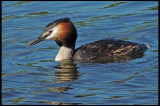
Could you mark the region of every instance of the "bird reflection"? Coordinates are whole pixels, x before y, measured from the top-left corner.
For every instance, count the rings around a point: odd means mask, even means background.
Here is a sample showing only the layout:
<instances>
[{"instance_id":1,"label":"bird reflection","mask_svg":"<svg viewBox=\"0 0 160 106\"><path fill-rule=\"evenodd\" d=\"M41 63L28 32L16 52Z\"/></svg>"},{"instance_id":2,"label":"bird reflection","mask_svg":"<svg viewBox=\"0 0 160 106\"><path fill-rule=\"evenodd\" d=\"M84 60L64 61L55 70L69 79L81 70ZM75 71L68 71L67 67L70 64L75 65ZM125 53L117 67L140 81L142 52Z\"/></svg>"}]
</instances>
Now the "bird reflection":
<instances>
[{"instance_id":1,"label":"bird reflection","mask_svg":"<svg viewBox=\"0 0 160 106\"><path fill-rule=\"evenodd\" d=\"M55 70L57 70L57 72L55 72L55 77L56 75L59 80L57 81L61 83L73 81L77 79L78 79L78 73L77 68L79 68L75 66L77 65L71 60L66 60L64 61L65 60L61 61L59 65L57 66L55 66Z\"/></svg>"},{"instance_id":2,"label":"bird reflection","mask_svg":"<svg viewBox=\"0 0 160 106\"><path fill-rule=\"evenodd\" d=\"M77 66L76 68L76 63L75 63L71 60L64 60L59 62L61 63L57 66L54 66L54 67L56 71L54 74L54 76L56 76L58 80L57 82L60 83L71 82L77 80L80 75L79 75L77 70L78 68ZM69 84L64 87L47 87L47 91L52 92L66 93L63 91L66 91L73 88L70 87L70 84ZM53 104L62 105L75 105L75 103L71 104L73 103L64 103L52 101L43 101L43 103Z\"/></svg>"}]
</instances>

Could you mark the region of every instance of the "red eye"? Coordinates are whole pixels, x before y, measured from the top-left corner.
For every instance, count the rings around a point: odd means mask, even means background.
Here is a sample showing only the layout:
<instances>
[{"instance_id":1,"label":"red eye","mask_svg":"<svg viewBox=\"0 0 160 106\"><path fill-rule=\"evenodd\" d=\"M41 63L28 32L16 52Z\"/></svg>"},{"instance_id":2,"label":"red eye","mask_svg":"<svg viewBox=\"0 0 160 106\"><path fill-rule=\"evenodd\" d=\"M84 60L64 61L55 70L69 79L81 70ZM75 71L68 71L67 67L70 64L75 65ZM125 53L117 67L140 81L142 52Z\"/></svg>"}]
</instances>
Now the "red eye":
<instances>
[{"instance_id":1,"label":"red eye","mask_svg":"<svg viewBox=\"0 0 160 106\"><path fill-rule=\"evenodd\" d=\"M49 33L50 35L52 32L52 30L50 30Z\"/></svg>"}]
</instances>

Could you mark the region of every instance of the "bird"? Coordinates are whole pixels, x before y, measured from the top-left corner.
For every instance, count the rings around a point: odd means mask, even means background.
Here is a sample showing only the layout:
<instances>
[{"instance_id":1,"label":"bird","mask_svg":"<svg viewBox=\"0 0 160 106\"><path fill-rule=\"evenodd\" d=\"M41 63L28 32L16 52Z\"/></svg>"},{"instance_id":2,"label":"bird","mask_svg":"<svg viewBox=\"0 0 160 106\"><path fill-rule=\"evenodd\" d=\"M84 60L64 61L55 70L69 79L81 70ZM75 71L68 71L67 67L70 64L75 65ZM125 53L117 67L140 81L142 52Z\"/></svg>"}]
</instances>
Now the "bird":
<instances>
[{"instance_id":1,"label":"bird","mask_svg":"<svg viewBox=\"0 0 160 106\"><path fill-rule=\"evenodd\" d=\"M44 29L40 36L35 39L27 44L27 48L28 47L32 46L42 41L47 40L55 40L55 41L60 48L60 49L56 57L55 56L55 61L71 60L76 61L92 61L96 60L115 59L119 58L119 59L138 56L139 57L143 56L144 52L149 48L148 46L144 44L136 43L128 41L117 40L113 39L104 39L96 41L91 42L81 46L79 48L75 49L75 45L77 37L77 31L75 26L70 20L70 18L66 17L65 18L61 18L54 21L48 24Z\"/></svg>"}]
</instances>

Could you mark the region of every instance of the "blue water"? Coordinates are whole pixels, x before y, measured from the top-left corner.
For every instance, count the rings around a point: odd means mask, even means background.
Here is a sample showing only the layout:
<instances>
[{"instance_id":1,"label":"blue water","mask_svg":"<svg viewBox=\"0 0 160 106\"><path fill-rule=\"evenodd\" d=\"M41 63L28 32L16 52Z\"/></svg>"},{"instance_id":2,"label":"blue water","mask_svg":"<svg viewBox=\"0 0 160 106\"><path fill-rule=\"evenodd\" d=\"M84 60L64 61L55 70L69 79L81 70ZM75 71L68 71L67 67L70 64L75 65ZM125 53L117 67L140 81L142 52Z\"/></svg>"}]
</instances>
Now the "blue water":
<instances>
[{"instance_id":1,"label":"blue water","mask_svg":"<svg viewBox=\"0 0 160 106\"><path fill-rule=\"evenodd\" d=\"M158 105L158 1L33 1L35 2L27 1L2 1L2 104L5 105L56 105L60 104L62 105L66 104L91 105ZM146 52L143 57L124 62L114 63L87 63L77 62L73 63L63 62L57 62L54 60L59 48L54 41L44 41L27 49L26 44L40 35L47 24L55 20L64 17L70 17L72 22L75 24L78 32L78 38L76 44L76 48L86 43L106 38L111 38L135 42L149 45L150 49Z\"/></svg>"}]
</instances>

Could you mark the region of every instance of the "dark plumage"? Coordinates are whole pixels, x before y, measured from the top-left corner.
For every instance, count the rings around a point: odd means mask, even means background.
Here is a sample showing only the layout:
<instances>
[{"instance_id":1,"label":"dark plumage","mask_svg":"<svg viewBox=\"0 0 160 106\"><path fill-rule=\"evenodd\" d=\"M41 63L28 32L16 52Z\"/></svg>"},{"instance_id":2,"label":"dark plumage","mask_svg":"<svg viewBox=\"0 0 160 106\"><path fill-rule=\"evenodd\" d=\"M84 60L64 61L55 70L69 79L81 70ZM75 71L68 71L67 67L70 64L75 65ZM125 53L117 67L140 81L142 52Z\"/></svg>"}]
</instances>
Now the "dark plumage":
<instances>
[{"instance_id":1,"label":"dark plumage","mask_svg":"<svg viewBox=\"0 0 160 106\"><path fill-rule=\"evenodd\" d=\"M101 40L93 42L83 45L75 50L73 56L75 60L93 60L103 58L112 58L116 57L116 58L120 57L120 58L126 55L131 56L143 55L143 53L147 50L147 46L143 44L133 43L133 42L117 40L109 39L103 39L105 40Z\"/></svg>"}]
</instances>

